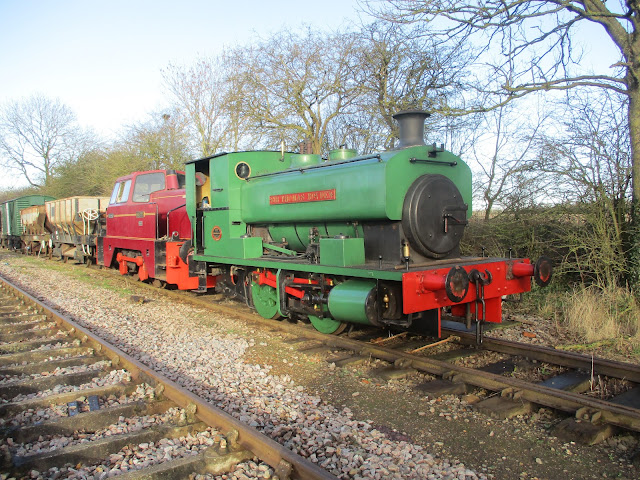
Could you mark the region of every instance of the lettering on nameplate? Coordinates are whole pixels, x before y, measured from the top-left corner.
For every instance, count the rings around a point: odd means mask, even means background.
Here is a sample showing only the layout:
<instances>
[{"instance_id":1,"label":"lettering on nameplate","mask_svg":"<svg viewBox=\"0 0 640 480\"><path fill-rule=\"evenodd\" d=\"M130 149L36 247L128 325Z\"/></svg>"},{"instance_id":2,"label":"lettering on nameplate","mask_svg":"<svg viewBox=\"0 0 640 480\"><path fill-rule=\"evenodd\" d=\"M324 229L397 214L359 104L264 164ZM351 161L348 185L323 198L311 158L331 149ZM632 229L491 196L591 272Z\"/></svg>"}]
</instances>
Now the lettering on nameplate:
<instances>
[{"instance_id":1,"label":"lettering on nameplate","mask_svg":"<svg viewBox=\"0 0 640 480\"><path fill-rule=\"evenodd\" d=\"M325 190L291 193L286 194L270 195L270 205L313 202L326 201L331 201L336 200L336 189L328 189L330 190Z\"/></svg>"}]
</instances>

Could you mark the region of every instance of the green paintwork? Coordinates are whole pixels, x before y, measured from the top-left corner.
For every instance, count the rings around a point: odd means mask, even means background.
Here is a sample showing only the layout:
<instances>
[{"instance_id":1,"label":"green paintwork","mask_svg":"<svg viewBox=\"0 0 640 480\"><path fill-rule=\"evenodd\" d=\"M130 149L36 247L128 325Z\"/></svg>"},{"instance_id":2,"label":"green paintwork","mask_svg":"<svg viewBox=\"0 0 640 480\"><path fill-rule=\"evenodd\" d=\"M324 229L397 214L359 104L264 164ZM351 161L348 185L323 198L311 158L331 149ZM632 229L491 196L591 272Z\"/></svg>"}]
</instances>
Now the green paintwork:
<instances>
[{"instance_id":1,"label":"green paintwork","mask_svg":"<svg viewBox=\"0 0 640 480\"><path fill-rule=\"evenodd\" d=\"M367 324L371 324L366 314L365 307L366 300L370 293L376 286L376 282L371 280L350 279L332 288L329 295L328 304L328 308L331 315L336 320L354 323Z\"/></svg>"},{"instance_id":2,"label":"green paintwork","mask_svg":"<svg viewBox=\"0 0 640 480\"><path fill-rule=\"evenodd\" d=\"M194 255L194 260L201 261L206 261L215 264L226 264L231 265L246 266L276 270L284 268L288 271L299 272L317 273L364 278L369 278L387 280L401 281L404 270L394 270L392 271L384 269L380 270L372 265L365 265L353 267L338 267L329 265L315 264L310 264L302 261L296 262L284 262L272 259L256 258L250 258L246 259L226 257L216 257L204 255Z\"/></svg>"},{"instance_id":3,"label":"green paintwork","mask_svg":"<svg viewBox=\"0 0 640 480\"><path fill-rule=\"evenodd\" d=\"M23 229L20 217L20 211L25 208L37 205L43 205L47 201L54 200L54 197L42 195L27 195L10 200L0 204L0 224L3 237L9 236L18 236L23 233Z\"/></svg>"},{"instance_id":4,"label":"green paintwork","mask_svg":"<svg viewBox=\"0 0 640 480\"><path fill-rule=\"evenodd\" d=\"M291 163L292 167L302 168L320 164L322 161L322 156L315 154L301 154L293 157Z\"/></svg>"},{"instance_id":5,"label":"green paintwork","mask_svg":"<svg viewBox=\"0 0 640 480\"><path fill-rule=\"evenodd\" d=\"M309 229L315 227L321 237L342 234L352 237L362 237L361 225L354 226L351 222L401 220L404 197L411 184L422 175L437 173L450 178L459 189L471 212L471 175L469 167L456 156L448 152L438 152L435 158L429 157L432 146L418 146L396 151L385 152L376 157L359 157L301 167L295 164L317 161L316 156L264 151L224 154L188 163L186 167L187 209L195 234L199 223L202 227L201 243L197 256L235 259L248 259L262 256L261 248L257 241L237 240L247 233L247 223L262 225L268 228L274 241L279 242L284 238L291 250L304 251L309 242ZM333 189L337 192L334 200L271 205L270 196ZM210 180L207 191L195 185L195 172L204 173ZM236 177L236 166L246 162L251 172L248 180ZM210 209L201 212L201 219L196 212L204 196L209 198ZM428 159L437 163L411 163L410 158ZM213 227L220 228L221 238L216 241L212 236ZM448 162L457 162L451 167Z\"/></svg>"},{"instance_id":6,"label":"green paintwork","mask_svg":"<svg viewBox=\"0 0 640 480\"><path fill-rule=\"evenodd\" d=\"M279 316L278 301L277 293L275 289L267 285L259 285L253 281L251 284L251 293L253 302L257 312L264 318L272 319Z\"/></svg>"},{"instance_id":7,"label":"green paintwork","mask_svg":"<svg viewBox=\"0 0 640 480\"><path fill-rule=\"evenodd\" d=\"M363 220L374 220L386 217L386 194L383 188L385 180L386 163L374 158L358 162L346 163L332 162L323 168L318 168L303 170L289 170L277 175L250 180L242 190L242 203L251 207L242 211L242 219L247 223L280 223L311 222ZM270 196L329 190L336 190L335 200L270 205Z\"/></svg>"},{"instance_id":8,"label":"green paintwork","mask_svg":"<svg viewBox=\"0 0 640 480\"><path fill-rule=\"evenodd\" d=\"M309 319L314 328L320 332L326 334L333 334L344 329L344 323L327 317L322 318L316 317L318 316L309 315Z\"/></svg>"},{"instance_id":9,"label":"green paintwork","mask_svg":"<svg viewBox=\"0 0 640 480\"><path fill-rule=\"evenodd\" d=\"M420 146L381 154L379 159L363 157L361 161L325 162L323 168L293 169L283 169L278 174L249 180L241 190L242 204L249 206L242 209L242 220L247 223L264 224L278 223L319 222L390 220L401 220L405 194L412 183L422 175L438 173L448 177L458 186L465 202L469 205L468 216L471 212L471 172L467 165L457 157L447 152L438 153L436 163L411 163L410 158L429 159L430 147ZM277 195L328 190L336 189L335 200L272 205L269 198L273 195ZM448 162L457 162L456 166L450 166Z\"/></svg>"},{"instance_id":10,"label":"green paintwork","mask_svg":"<svg viewBox=\"0 0 640 480\"><path fill-rule=\"evenodd\" d=\"M341 149L336 149L329 152L329 158L328 156L329 161L336 161L347 160L353 158L357 156L357 152L355 149L339 148Z\"/></svg>"},{"instance_id":11,"label":"green paintwork","mask_svg":"<svg viewBox=\"0 0 640 480\"><path fill-rule=\"evenodd\" d=\"M304 251L309 242L309 230L315 228L321 238L342 234L354 238L362 238L362 226L350 222L366 220L400 220L405 193L411 184L422 175L439 172L454 181L471 211L471 177L469 167L457 157L448 152L438 152L434 160L441 163L410 163L410 158L429 159L430 146L419 146L396 151L384 152L377 158L358 157L347 160L321 163L327 166L291 167L300 155L277 152L238 152L190 162L186 167L186 190L187 210L196 236L200 224L202 232L196 246L195 259L216 263L244 265L275 269L282 268L282 262L262 258L262 238L245 238L249 221L265 225L276 243L285 240L289 249ZM362 265L357 268L336 266L335 263L355 265L354 260L343 261L331 253L326 259L334 265L310 264L303 262L288 262L286 268L294 271L326 273L356 277L401 280L402 271L384 271ZM335 189L337 200L271 205L269 196L290 193ZM236 166L243 161L252 170L248 181L235 176ZM195 185L195 172L203 173L211 180L206 189ZM197 210L203 196L209 197L210 210ZM212 237L213 227L220 229L219 241ZM457 162L455 167L443 162Z\"/></svg>"},{"instance_id":12,"label":"green paintwork","mask_svg":"<svg viewBox=\"0 0 640 480\"><path fill-rule=\"evenodd\" d=\"M472 178L469 167L454 154L423 145L371 156L353 156L354 152L346 149L331 153L329 161L322 161L318 156L264 151L230 153L193 161L186 165L186 192L187 210L193 230L195 251L194 259L212 264L246 266L248 270L259 268L269 269L279 277L283 271L325 274L349 279L331 288L329 296L329 313L332 318L311 318L317 329L338 331L347 322L370 324L365 309L366 299L376 284L376 279L401 282L404 271L387 265L381 269L377 262L365 263L363 222L401 222L405 196L412 183L424 175L439 174L449 178L458 188L471 215ZM281 314L278 289L255 286L251 291L258 313L268 318ZM273 259L274 251L305 252L310 242L310 238L319 243L320 263L312 263L302 256L296 258L291 255ZM283 243L284 248L272 245L265 249L263 238L269 237L277 244ZM253 237L246 236L250 231L255 232ZM341 240L335 236L350 237Z\"/></svg>"},{"instance_id":13,"label":"green paintwork","mask_svg":"<svg viewBox=\"0 0 640 480\"><path fill-rule=\"evenodd\" d=\"M224 244L229 246L229 252L232 257L241 258L255 258L261 256L263 251L262 244L262 239L258 237L253 237L251 238L231 238Z\"/></svg>"},{"instance_id":14,"label":"green paintwork","mask_svg":"<svg viewBox=\"0 0 640 480\"><path fill-rule=\"evenodd\" d=\"M281 247L275 245L267 244L263 244L263 248L288 255L291 256L295 256L297 252L292 250Z\"/></svg>"},{"instance_id":15,"label":"green paintwork","mask_svg":"<svg viewBox=\"0 0 640 480\"><path fill-rule=\"evenodd\" d=\"M263 174L289 167L295 154L285 153L284 158L280 152L261 152L242 152L221 155L211 158L197 160L186 165L186 196L187 210L195 235L198 223L202 224L202 243L205 255L213 255L234 258L250 258L262 256L262 242L257 238L239 239L248 232L246 224L242 219L241 189L247 182L235 175L237 164L246 163L251 168L251 176ZM211 182L206 190L195 185L195 171L205 174ZM209 198L209 209L201 210L203 218L199 218L197 212L203 197ZM220 230L220 238L216 241L211 234L215 226Z\"/></svg>"},{"instance_id":16,"label":"green paintwork","mask_svg":"<svg viewBox=\"0 0 640 480\"><path fill-rule=\"evenodd\" d=\"M319 243L320 253L320 261L322 265L346 266L363 265L365 262L364 238L321 238Z\"/></svg>"},{"instance_id":17,"label":"green paintwork","mask_svg":"<svg viewBox=\"0 0 640 480\"><path fill-rule=\"evenodd\" d=\"M290 248L299 252L304 252L309 243L310 230L314 229L318 231L320 236L333 237L337 235L344 235L350 237L364 237L364 232L361 225L355 225L346 222L338 223L325 223L269 224L268 227L272 237L276 241L286 240Z\"/></svg>"}]
</instances>

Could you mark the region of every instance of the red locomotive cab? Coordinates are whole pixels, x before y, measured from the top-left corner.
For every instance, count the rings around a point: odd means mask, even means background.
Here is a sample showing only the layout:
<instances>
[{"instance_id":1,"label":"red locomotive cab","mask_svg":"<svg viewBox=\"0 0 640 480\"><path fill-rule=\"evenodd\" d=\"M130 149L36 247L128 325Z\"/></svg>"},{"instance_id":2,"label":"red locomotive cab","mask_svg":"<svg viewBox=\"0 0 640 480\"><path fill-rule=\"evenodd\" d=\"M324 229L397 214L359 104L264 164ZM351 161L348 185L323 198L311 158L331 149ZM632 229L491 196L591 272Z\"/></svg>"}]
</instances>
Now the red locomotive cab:
<instances>
[{"instance_id":1,"label":"red locomotive cab","mask_svg":"<svg viewBox=\"0 0 640 480\"><path fill-rule=\"evenodd\" d=\"M156 191L150 195L150 203L157 205L158 211L158 229L157 234L159 238L167 237L173 239L191 239L191 231L190 222L186 211L185 194L184 188L181 189Z\"/></svg>"},{"instance_id":2,"label":"red locomotive cab","mask_svg":"<svg viewBox=\"0 0 640 480\"><path fill-rule=\"evenodd\" d=\"M107 208L106 235L98 240L98 256L100 264L107 266L117 265L122 274L137 273L139 280L152 279L177 285L181 289L192 289L199 288L198 277L190 277L188 265L168 252L173 250L191 237L191 230L185 204L184 173L173 170L154 170L156 171L138 172L117 179Z\"/></svg>"},{"instance_id":3,"label":"red locomotive cab","mask_svg":"<svg viewBox=\"0 0 640 480\"><path fill-rule=\"evenodd\" d=\"M107 236L146 239L155 239L162 238L167 235L167 215L171 219L172 212L185 205L184 173L171 170L158 170L146 172L136 172L118 179L115 184L107 210ZM180 238L190 238L189 229L186 229Z\"/></svg>"}]
</instances>

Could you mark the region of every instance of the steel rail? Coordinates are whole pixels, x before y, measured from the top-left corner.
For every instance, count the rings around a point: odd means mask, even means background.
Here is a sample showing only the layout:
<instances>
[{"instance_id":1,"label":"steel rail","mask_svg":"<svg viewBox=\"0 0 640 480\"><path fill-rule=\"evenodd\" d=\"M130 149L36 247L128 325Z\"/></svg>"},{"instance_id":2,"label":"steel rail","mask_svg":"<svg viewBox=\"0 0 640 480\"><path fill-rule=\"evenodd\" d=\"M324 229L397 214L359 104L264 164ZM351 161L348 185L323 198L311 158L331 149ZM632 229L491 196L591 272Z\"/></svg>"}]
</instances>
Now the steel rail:
<instances>
[{"instance_id":1,"label":"steel rail","mask_svg":"<svg viewBox=\"0 0 640 480\"><path fill-rule=\"evenodd\" d=\"M253 322L262 324L271 329L298 335L320 342L329 346L350 350L384 360L392 363L400 361L403 365L412 367L420 371L493 391L499 391L505 396L521 401L527 401L574 414L583 418L585 413L595 420L635 431L640 431L640 410L587 396L546 387L514 378L484 372L438 360L414 355L394 349L375 345L341 336L328 336L317 331L290 324L283 326L278 322L260 317L241 304L230 306L217 304L202 298L171 291L161 290L140 282L138 286L176 299ZM567 364L570 360L579 363L578 354L563 351ZM511 348L506 341L495 342L496 339L491 339L491 344L504 349ZM610 361L599 359L598 365L607 365Z\"/></svg>"},{"instance_id":2,"label":"steel rail","mask_svg":"<svg viewBox=\"0 0 640 480\"><path fill-rule=\"evenodd\" d=\"M534 384L520 379L490 373L426 357L421 357L397 350L363 343L359 341L339 337L328 342L329 344L356 351L362 355L369 355L393 363L401 361L404 366L410 366L418 370L458 382L494 391L500 391L502 395L517 401L528 401L571 413L590 413L594 419L630 430L640 431L640 410L587 396Z\"/></svg>"},{"instance_id":3,"label":"steel rail","mask_svg":"<svg viewBox=\"0 0 640 480\"><path fill-rule=\"evenodd\" d=\"M284 327L278 322L262 318L247 309L215 304L198 298L188 297L191 303L254 322L260 323L273 329L296 334L331 346L353 351L365 356L370 356L393 363L400 362L405 366L409 366L423 372L493 391L499 391L503 395L518 401L527 401L577 415L588 414L594 420L634 431L640 431L640 410L579 394L551 388L514 378L481 371L426 357L414 355L396 349L379 346L341 336L329 336L317 331L288 324ZM580 355L563 351L566 359ZM619 363L600 359L599 364L603 365ZM504 347L506 350L508 342L503 342ZM578 358L572 359L578 364ZM175 296L181 298L186 296Z\"/></svg>"},{"instance_id":4,"label":"steel rail","mask_svg":"<svg viewBox=\"0 0 640 480\"><path fill-rule=\"evenodd\" d=\"M118 348L101 339L69 318L57 312L14 284L0 274L2 286L33 305L44 314L81 341L83 346L89 346L110 359L114 365L127 370L135 380L144 381L156 387L157 391L207 424L223 432L230 432L229 439L231 443L250 451L266 463L273 467L281 478L324 480L337 480L337 477L286 448L257 430L246 425L225 412L134 359Z\"/></svg>"},{"instance_id":5,"label":"steel rail","mask_svg":"<svg viewBox=\"0 0 640 480\"><path fill-rule=\"evenodd\" d=\"M580 354L537 345L528 344L491 337L485 335L480 348L501 353L525 356L529 358L562 366L590 371L595 373L640 383L640 365L621 362L594 357L590 357ZM475 334L442 328L443 337L454 336L460 337L463 343L470 345L475 345Z\"/></svg>"}]
</instances>

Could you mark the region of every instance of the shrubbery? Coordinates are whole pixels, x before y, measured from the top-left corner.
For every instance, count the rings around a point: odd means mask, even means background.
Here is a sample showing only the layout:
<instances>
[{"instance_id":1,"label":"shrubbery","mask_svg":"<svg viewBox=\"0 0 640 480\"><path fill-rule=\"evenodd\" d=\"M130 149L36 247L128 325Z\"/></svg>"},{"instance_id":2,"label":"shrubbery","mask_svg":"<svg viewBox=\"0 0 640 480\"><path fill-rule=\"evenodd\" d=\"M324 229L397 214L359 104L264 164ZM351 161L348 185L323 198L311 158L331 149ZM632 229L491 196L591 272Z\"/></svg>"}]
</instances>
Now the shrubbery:
<instances>
[{"instance_id":1,"label":"shrubbery","mask_svg":"<svg viewBox=\"0 0 640 480\"><path fill-rule=\"evenodd\" d=\"M553 286L540 292L543 297L535 296L531 300L545 306L546 313L559 319L584 342L591 342L614 338L631 337L634 344L640 344L640 305L626 285L626 266L623 255L625 234L600 205L579 205L530 208L516 212L503 212L487 220L474 215L471 219L461 245L463 255L480 256L484 246L486 256L508 257L510 249L514 257L528 257L535 261L541 254L550 257L554 263Z\"/></svg>"}]
</instances>

